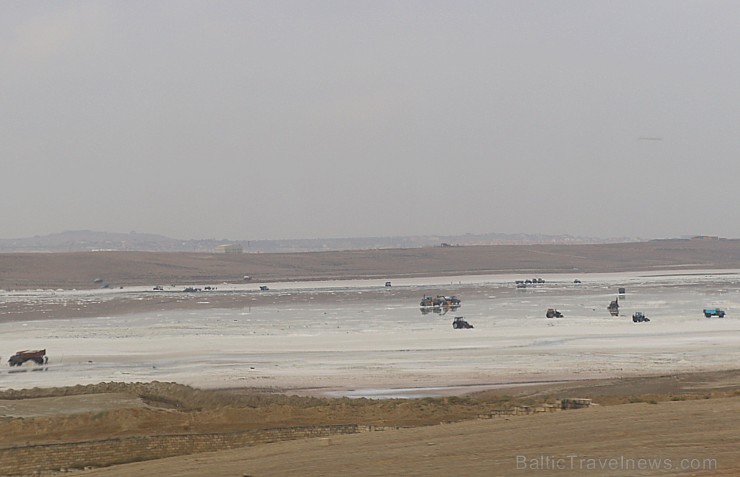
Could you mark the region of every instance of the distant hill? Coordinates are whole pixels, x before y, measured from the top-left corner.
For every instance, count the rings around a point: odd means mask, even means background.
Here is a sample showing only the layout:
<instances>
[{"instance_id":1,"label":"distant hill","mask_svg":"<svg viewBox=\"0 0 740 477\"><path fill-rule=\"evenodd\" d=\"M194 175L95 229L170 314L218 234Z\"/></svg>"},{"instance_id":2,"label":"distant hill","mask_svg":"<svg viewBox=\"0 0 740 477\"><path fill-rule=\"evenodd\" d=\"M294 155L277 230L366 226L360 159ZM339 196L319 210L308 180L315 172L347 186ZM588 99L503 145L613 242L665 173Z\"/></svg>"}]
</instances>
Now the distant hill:
<instances>
[{"instance_id":1,"label":"distant hill","mask_svg":"<svg viewBox=\"0 0 740 477\"><path fill-rule=\"evenodd\" d=\"M227 244L240 244L246 253L267 253L381 249L414 248L433 246L444 246L448 247L478 245L523 244L590 244L635 242L641 239L624 237L607 239L561 235L504 234L500 233L426 236L344 238L273 240L265 240L197 239L182 240L154 234L140 233L115 233L84 230L76 230L47 235L13 239L0 239L0 252L69 252L92 251L137 251L160 252L213 252L218 245Z\"/></svg>"}]
</instances>

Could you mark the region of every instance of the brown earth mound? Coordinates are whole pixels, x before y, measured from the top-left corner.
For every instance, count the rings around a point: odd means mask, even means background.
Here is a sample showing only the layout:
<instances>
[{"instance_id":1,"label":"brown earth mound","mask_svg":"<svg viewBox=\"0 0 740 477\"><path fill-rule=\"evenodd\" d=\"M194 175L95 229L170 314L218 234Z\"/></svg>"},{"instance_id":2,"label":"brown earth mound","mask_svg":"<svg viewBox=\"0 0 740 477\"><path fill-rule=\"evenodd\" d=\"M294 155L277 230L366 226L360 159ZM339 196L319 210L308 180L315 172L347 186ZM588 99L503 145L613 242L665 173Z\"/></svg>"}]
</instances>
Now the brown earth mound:
<instances>
[{"instance_id":1,"label":"brown earth mound","mask_svg":"<svg viewBox=\"0 0 740 477\"><path fill-rule=\"evenodd\" d=\"M570 397L591 398L596 404L609 405L628 403L678 401L740 396L740 370L679 375L601 380L491 390L460 397L374 400L368 399L332 399L285 395L276 390L241 389L221 390L201 390L174 383L102 383L96 385L0 392L5 417L0 420L0 447L31 440L35 443L70 442L123 436L223 432L307 425L354 424L399 427L413 427L468 420L498 409L558 403L561 399ZM62 399L55 401L56 412L47 408L41 417L12 418L13 404L49 397L65 397L75 402L72 407ZM120 403L122 394L138 399L144 405L133 407L101 408L98 399L91 401L87 412L68 413L70 408L82 409L85 396L109 395Z\"/></svg>"},{"instance_id":2,"label":"brown earth mound","mask_svg":"<svg viewBox=\"0 0 740 477\"><path fill-rule=\"evenodd\" d=\"M78 474L87 476L126 477L132 475L177 475L182 477L273 476L451 476L582 476L586 477L685 476L740 476L740 454L736 451L740 443L740 397L680 402L640 403L615 406L599 406L580 410L465 422L417 428L281 442L258 446L87 470Z\"/></svg>"}]
</instances>

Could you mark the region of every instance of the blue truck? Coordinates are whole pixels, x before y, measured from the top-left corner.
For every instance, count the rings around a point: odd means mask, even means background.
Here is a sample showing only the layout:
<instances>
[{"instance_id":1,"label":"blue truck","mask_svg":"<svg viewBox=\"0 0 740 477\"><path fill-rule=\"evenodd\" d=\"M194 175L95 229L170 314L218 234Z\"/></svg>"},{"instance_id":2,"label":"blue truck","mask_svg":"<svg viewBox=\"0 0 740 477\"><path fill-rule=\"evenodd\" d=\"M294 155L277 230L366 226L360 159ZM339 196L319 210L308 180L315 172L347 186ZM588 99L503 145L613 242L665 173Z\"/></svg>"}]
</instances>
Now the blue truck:
<instances>
[{"instance_id":1,"label":"blue truck","mask_svg":"<svg viewBox=\"0 0 740 477\"><path fill-rule=\"evenodd\" d=\"M716 316L720 318L726 317L725 316L725 311L719 308L704 308L703 311L706 318L711 318L712 316Z\"/></svg>"}]
</instances>

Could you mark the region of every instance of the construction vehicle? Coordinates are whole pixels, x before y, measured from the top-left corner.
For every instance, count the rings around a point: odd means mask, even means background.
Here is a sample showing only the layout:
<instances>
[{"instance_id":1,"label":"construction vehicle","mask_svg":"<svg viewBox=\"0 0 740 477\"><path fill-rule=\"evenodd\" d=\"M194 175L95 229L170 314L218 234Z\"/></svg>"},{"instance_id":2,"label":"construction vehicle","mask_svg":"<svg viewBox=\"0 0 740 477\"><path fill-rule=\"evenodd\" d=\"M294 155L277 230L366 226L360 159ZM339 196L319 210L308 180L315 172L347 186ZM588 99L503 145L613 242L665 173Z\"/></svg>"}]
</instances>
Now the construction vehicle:
<instances>
[{"instance_id":1,"label":"construction vehicle","mask_svg":"<svg viewBox=\"0 0 740 477\"><path fill-rule=\"evenodd\" d=\"M546 317L549 318L560 318L564 317L564 315L556 309L552 308L548 308L546 313Z\"/></svg>"},{"instance_id":2,"label":"construction vehicle","mask_svg":"<svg viewBox=\"0 0 740 477\"><path fill-rule=\"evenodd\" d=\"M433 297L424 295L420 303L420 307L459 307L461 304L461 300L454 296L449 297L440 295Z\"/></svg>"},{"instance_id":3,"label":"construction vehicle","mask_svg":"<svg viewBox=\"0 0 740 477\"><path fill-rule=\"evenodd\" d=\"M703 312L706 318L711 318L712 316L716 316L720 318L724 318L725 316L725 312L723 309L717 308L705 308L704 307Z\"/></svg>"},{"instance_id":4,"label":"construction vehicle","mask_svg":"<svg viewBox=\"0 0 740 477\"><path fill-rule=\"evenodd\" d=\"M612 316L618 316L619 312L619 307L618 298L616 299L611 301L607 308Z\"/></svg>"},{"instance_id":5,"label":"construction vehicle","mask_svg":"<svg viewBox=\"0 0 740 477\"><path fill-rule=\"evenodd\" d=\"M639 311L638 311L633 314L632 318L635 323L645 322L649 322L651 320L646 316L645 316L643 312Z\"/></svg>"},{"instance_id":6,"label":"construction vehicle","mask_svg":"<svg viewBox=\"0 0 740 477\"><path fill-rule=\"evenodd\" d=\"M14 355L9 358L8 362L10 366L19 366L23 365L26 361L32 361L39 365L48 363L48 358L46 355L46 349L40 350L27 350L19 351Z\"/></svg>"},{"instance_id":7,"label":"construction vehicle","mask_svg":"<svg viewBox=\"0 0 740 477\"><path fill-rule=\"evenodd\" d=\"M474 328L473 325L469 324L462 316L459 316L455 317L452 324L454 330L455 329L470 329Z\"/></svg>"}]
</instances>

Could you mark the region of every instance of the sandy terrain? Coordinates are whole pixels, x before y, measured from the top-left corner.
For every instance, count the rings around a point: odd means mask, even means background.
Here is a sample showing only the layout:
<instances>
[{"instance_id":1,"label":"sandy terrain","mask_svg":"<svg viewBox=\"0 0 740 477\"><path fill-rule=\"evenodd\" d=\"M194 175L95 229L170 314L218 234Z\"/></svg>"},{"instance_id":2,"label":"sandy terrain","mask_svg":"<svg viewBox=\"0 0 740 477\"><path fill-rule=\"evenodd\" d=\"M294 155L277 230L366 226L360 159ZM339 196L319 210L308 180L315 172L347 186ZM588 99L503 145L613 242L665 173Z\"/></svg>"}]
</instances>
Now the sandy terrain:
<instances>
[{"instance_id":1,"label":"sandy terrain","mask_svg":"<svg viewBox=\"0 0 740 477\"><path fill-rule=\"evenodd\" d=\"M479 476L538 475L737 475L740 470L738 419L740 407L740 370L644 378L629 378L531 387L524 389L498 389L454 399L394 400L330 400L267 395L246 390L200 391L174 385L99 385L87 388L28 391L27 395L41 394L84 393L65 397L39 398L46 406L49 399L57 399L58 416L0 420L0 449L12 441L63 442L127 436L189 432L220 432L297 424L354 422L415 427L356 435L294 441L74 472L80 475L122 476L135 475L225 476L240 475L446 475L455 474ZM479 414L520 404L534 405L573 395L590 397L602 406L551 414L475 419ZM5 400L1 404L28 411L30 399ZM79 407L86 400L93 412L83 413ZM107 404L99 396L111 396ZM643 471L638 465L654 466ZM22 397L5 392L5 397ZM640 464L642 458L651 464Z\"/></svg>"},{"instance_id":2,"label":"sandy terrain","mask_svg":"<svg viewBox=\"0 0 740 477\"><path fill-rule=\"evenodd\" d=\"M539 404L565 397L590 397L607 407L559 413L332 438L331 445L308 441L259 446L254 449L85 472L90 475L162 475L161 464L168 475L340 475L541 475L543 469L517 468L516 456L656 457L714 459L715 467L703 475L733 475L738 471L736 423L720 417L738 412L737 362L740 358L740 246L730 242L678 242L600 246L502 248L481 247L236 257L188 254L57 254L0 257L2 356L23 348L48 348L49 366L0 370L0 434L6 447L19 439L29 442L66 442L124 435L155 435L189 431L212 432L281 426L354 422L374 425L415 426L472 419L487 410L518 404ZM425 294L460 295L463 307L448 313L420 313L419 300ZM663 468L654 472L544 469L545 475L693 475ZM604 308L622 286L627 288L620 317L611 317ZM713 304L729 311L726 319L705 319L700 309ZM452 330L450 317L462 314L476 326L474 330ZM513 280L541 276L547 283L519 291ZM202 389L138 384L152 380L180 382ZM544 309L554 306L564 312L565 319L545 319ZM640 309L653 321L633 324L630 315ZM184 293L184 286L216 286L218 290ZM94 277L119 286L94 290ZM334 399L330 396L425 399Z\"/></svg>"}]
</instances>

